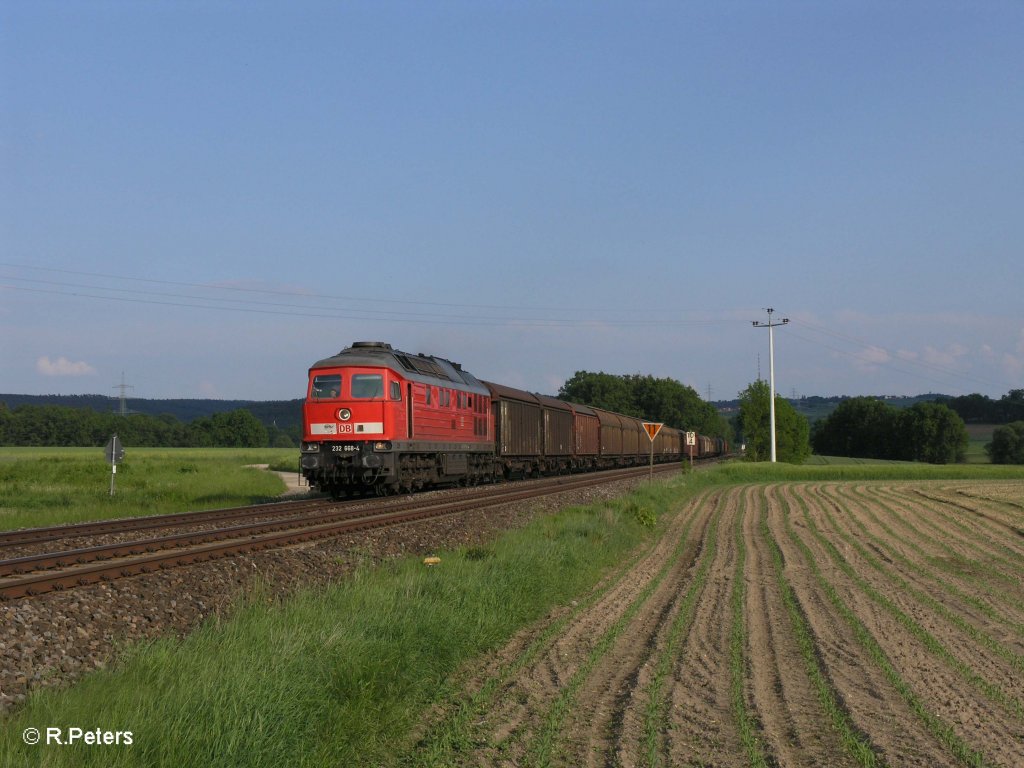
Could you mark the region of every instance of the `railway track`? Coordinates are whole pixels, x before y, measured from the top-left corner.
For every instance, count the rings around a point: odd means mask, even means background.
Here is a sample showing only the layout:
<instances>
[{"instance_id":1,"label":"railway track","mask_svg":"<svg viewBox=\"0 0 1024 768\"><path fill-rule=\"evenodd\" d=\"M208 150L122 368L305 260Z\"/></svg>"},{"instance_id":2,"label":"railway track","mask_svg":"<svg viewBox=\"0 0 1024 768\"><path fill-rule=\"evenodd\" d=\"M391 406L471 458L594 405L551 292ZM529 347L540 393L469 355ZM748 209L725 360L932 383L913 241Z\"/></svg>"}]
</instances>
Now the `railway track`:
<instances>
[{"instance_id":1,"label":"railway track","mask_svg":"<svg viewBox=\"0 0 1024 768\"><path fill-rule=\"evenodd\" d=\"M635 468L595 474L549 478L522 486L491 486L440 499L390 499L368 508L366 499L343 502L317 500L109 521L15 531L0 535L0 550L20 545L76 540L88 537L214 525L203 530L179 530L169 534L18 556L0 560L0 599L16 599L215 559L307 542L374 528L428 519L646 475L649 468ZM678 471L678 464L662 465L658 471Z\"/></svg>"}]
</instances>

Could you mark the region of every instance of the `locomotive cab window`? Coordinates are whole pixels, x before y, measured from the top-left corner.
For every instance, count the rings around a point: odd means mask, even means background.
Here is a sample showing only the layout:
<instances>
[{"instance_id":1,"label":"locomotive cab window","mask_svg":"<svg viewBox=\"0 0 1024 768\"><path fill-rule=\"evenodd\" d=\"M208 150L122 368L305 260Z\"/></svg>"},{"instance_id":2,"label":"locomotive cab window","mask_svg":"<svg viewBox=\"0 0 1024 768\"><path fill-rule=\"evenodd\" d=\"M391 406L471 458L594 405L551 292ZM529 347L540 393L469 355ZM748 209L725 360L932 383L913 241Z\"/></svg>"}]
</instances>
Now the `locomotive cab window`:
<instances>
[{"instance_id":1,"label":"locomotive cab window","mask_svg":"<svg viewBox=\"0 0 1024 768\"><path fill-rule=\"evenodd\" d=\"M330 375L319 375L314 377L312 389L312 398L317 399L334 399L340 397L341 385L341 374L332 374Z\"/></svg>"},{"instance_id":2,"label":"locomotive cab window","mask_svg":"<svg viewBox=\"0 0 1024 768\"><path fill-rule=\"evenodd\" d=\"M362 399L383 398L384 393L383 378L381 374L353 374L351 382L351 394L352 398Z\"/></svg>"},{"instance_id":3,"label":"locomotive cab window","mask_svg":"<svg viewBox=\"0 0 1024 768\"><path fill-rule=\"evenodd\" d=\"M400 382L396 381L392 381L390 384L390 399L394 401L399 401L402 399L401 392L401 386Z\"/></svg>"}]
</instances>

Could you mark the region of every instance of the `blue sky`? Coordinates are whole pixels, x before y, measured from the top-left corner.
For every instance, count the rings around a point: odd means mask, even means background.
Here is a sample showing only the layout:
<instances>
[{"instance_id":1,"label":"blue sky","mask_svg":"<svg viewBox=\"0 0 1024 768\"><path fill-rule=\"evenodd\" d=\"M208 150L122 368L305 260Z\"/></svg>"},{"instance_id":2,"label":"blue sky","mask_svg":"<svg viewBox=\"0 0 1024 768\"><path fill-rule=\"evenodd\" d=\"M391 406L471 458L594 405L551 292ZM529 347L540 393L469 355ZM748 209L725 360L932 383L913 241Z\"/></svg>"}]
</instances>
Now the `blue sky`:
<instances>
[{"instance_id":1,"label":"blue sky","mask_svg":"<svg viewBox=\"0 0 1024 768\"><path fill-rule=\"evenodd\" d=\"M787 395L1005 392L1024 386L1024 280L1024 4L1017 2L538 2L336 3L11 2L0 5L0 393L114 393L123 372L137 397L287 398L301 396L307 366L356 340L371 339L456 360L481 378L550 393L578 369L671 376L718 400L732 397L768 368L768 334L751 326L769 305L792 322L776 334L777 387Z\"/></svg>"}]
</instances>

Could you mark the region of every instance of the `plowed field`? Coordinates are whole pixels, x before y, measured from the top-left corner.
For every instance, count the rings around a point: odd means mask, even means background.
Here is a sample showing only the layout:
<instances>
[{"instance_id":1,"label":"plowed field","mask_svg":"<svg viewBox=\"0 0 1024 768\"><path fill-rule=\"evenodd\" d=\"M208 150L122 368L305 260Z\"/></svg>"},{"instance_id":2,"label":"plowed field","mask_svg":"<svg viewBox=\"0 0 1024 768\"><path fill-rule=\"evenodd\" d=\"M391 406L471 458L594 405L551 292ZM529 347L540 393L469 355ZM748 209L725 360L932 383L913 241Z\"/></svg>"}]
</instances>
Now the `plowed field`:
<instances>
[{"instance_id":1,"label":"plowed field","mask_svg":"<svg viewBox=\"0 0 1024 768\"><path fill-rule=\"evenodd\" d=\"M456 701L423 723L420 753L426 762L460 765L685 766L1024 765L1024 484L1011 482L732 485L705 491L671 520L659 542L610 577L585 599L549 616L466 676Z\"/></svg>"}]
</instances>

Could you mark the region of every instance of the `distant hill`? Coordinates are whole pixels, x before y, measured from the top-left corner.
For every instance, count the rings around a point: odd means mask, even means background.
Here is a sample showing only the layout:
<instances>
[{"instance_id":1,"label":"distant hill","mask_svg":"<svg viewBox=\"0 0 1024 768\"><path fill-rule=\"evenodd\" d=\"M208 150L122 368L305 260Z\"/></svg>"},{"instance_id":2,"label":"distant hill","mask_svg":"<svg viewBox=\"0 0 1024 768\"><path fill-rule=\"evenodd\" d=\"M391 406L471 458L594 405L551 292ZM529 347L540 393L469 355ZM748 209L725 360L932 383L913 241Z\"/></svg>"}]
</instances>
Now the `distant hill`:
<instances>
[{"instance_id":1,"label":"distant hill","mask_svg":"<svg viewBox=\"0 0 1024 768\"><path fill-rule=\"evenodd\" d=\"M264 426L287 430L294 428L302 429L302 399L279 401L220 400L210 399L153 399L127 398L126 403L129 413L139 413L153 416L170 415L185 423L219 413L245 409L252 413ZM104 395L34 395L0 394L0 402L12 409L22 405L49 406L59 406L77 408L87 408L100 413L118 412L120 408L120 399Z\"/></svg>"}]
</instances>

